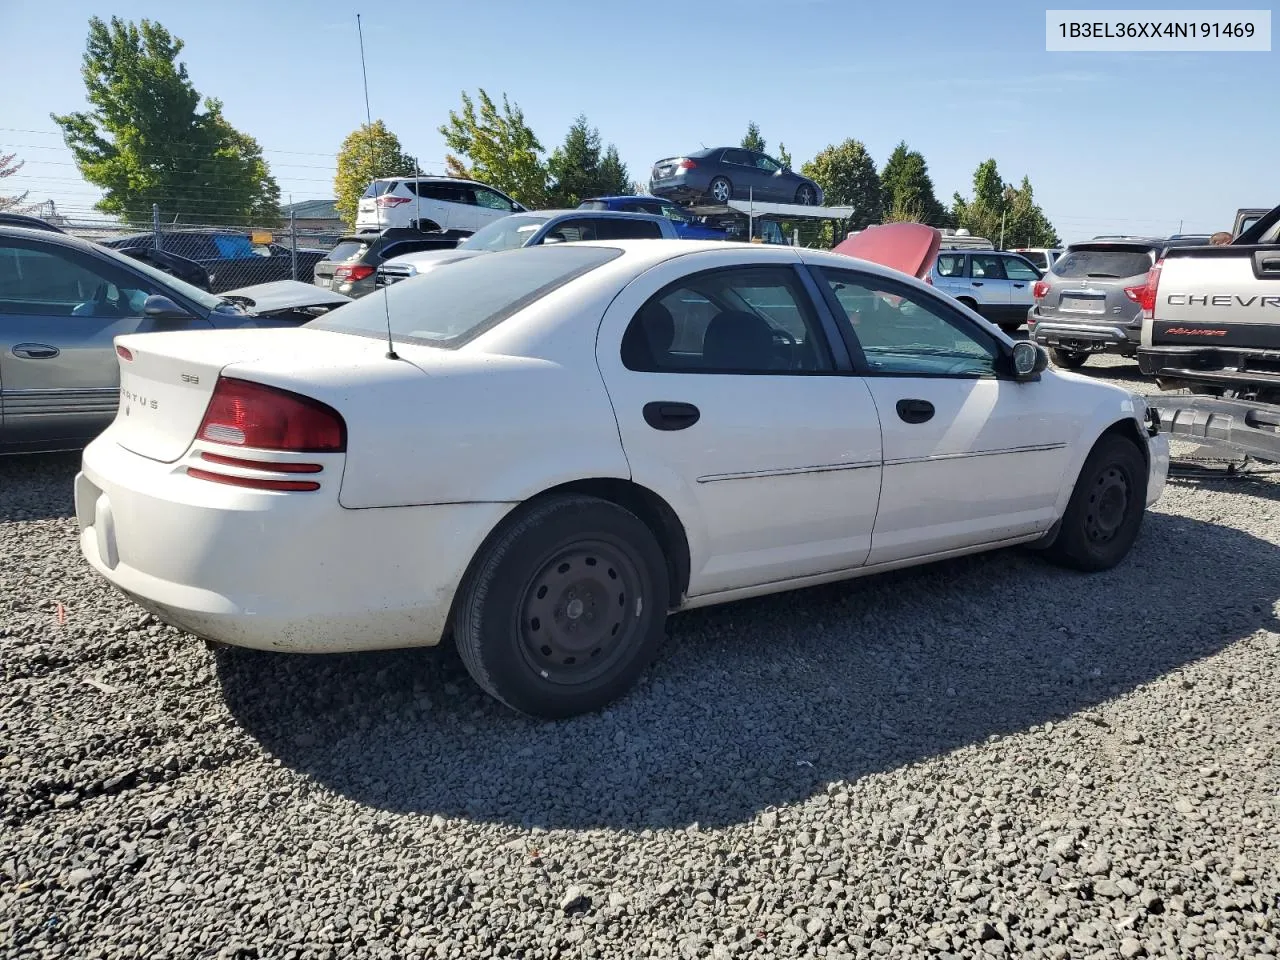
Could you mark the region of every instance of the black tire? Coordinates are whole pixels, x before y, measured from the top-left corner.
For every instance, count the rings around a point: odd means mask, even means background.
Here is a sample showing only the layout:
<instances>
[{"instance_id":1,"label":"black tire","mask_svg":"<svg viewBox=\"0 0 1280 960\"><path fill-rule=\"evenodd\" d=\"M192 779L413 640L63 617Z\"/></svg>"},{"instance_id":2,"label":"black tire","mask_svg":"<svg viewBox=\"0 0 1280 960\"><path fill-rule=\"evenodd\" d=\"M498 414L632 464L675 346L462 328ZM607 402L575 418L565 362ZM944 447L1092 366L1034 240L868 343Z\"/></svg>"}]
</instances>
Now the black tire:
<instances>
[{"instance_id":1,"label":"black tire","mask_svg":"<svg viewBox=\"0 0 1280 960\"><path fill-rule=\"evenodd\" d=\"M976 301L968 297L957 297L958 302L959 302L975 312L982 313L979 309Z\"/></svg>"},{"instance_id":2,"label":"black tire","mask_svg":"<svg viewBox=\"0 0 1280 960\"><path fill-rule=\"evenodd\" d=\"M814 205L816 202L816 192L812 186L808 184L803 184L796 190L795 201L798 205Z\"/></svg>"},{"instance_id":3,"label":"black tire","mask_svg":"<svg viewBox=\"0 0 1280 960\"><path fill-rule=\"evenodd\" d=\"M727 177L721 176L717 176L708 184L708 196L714 201L719 204L726 204L733 196L733 187L731 182Z\"/></svg>"},{"instance_id":4,"label":"black tire","mask_svg":"<svg viewBox=\"0 0 1280 960\"><path fill-rule=\"evenodd\" d=\"M426 219L420 220L412 220L409 228L422 232L440 232L442 228L435 221Z\"/></svg>"},{"instance_id":5,"label":"black tire","mask_svg":"<svg viewBox=\"0 0 1280 960\"><path fill-rule=\"evenodd\" d=\"M482 549L464 583L455 614L454 639L465 667L482 689L511 708L533 716L554 719L598 710L628 692L657 654L664 638L669 599L667 568L660 545L648 527L632 513L612 503L591 496L551 496L520 509Z\"/></svg>"},{"instance_id":6,"label":"black tire","mask_svg":"<svg viewBox=\"0 0 1280 960\"><path fill-rule=\"evenodd\" d=\"M1065 369L1071 370L1080 368L1089 360L1089 353L1075 352L1054 348L1052 351L1052 357L1056 365Z\"/></svg>"},{"instance_id":7,"label":"black tire","mask_svg":"<svg viewBox=\"0 0 1280 960\"><path fill-rule=\"evenodd\" d=\"M1087 572L1102 571L1115 566L1127 556L1138 534L1145 511L1148 473L1144 457L1132 439L1118 434L1105 434L1095 445L1084 464L1062 519L1057 539L1043 551L1046 558L1059 565Z\"/></svg>"}]
</instances>

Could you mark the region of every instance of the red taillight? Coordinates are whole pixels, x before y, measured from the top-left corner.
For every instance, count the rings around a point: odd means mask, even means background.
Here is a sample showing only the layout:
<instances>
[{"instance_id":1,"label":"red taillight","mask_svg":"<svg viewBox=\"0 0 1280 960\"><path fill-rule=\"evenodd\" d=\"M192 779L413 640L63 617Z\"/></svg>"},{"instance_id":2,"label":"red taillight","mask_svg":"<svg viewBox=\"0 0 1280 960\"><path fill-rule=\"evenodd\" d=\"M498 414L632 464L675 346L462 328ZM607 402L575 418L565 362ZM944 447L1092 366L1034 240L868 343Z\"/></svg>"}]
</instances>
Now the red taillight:
<instances>
[{"instance_id":1,"label":"red taillight","mask_svg":"<svg viewBox=\"0 0 1280 960\"><path fill-rule=\"evenodd\" d=\"M1141 307L1143 320L1153 320L1159 281L1163 260L1158 260L1149 272L1143 285L1124 288L1124 292L1127 297Z\"/></svg>"},{"instance_id":2,"label":"red taillight","mask_svg":"<svg viewBox=\"0 0 1280 960\"><path fill-rule=\"evenodd\" d=\"M1048 282L1042 280L1038 280L1033 285L1033 298L1036 300L1041 300L1047 295L1049 288Z\"/></svg>"},{"instance_id":3,"label":"red taillight","mask_svg":"<svg viewBox=\"0 0 1280 960\"><path fill-rule=\"evenodd\" d=\"M696 162L687 158L682 158L678 165L677 165L679 169L686 170L697 168Z\"/></svg>"},{"instance_id":4,"label":"red taillight","mask_svg":"<svg viewBox=\"0 0 1280 960\"><path fill-rule=\"evenodd\" d=\"M388 208L395 207L410 202L410 198L400 197L385 194L377 198L376 203L378 207Z\"/></svg>"},{"instance_id":5,"label":"red taillight","mask_svg":"<svg viewBox=\"0 0 1280 960\"><path fill-rule=\"evenodd\" d=\"M123 359L127 361L133 361L133 354L129 349L123 346L117 345L115 349L118 355Z\"/></svg>"},{"instance_id":6,"label":"red taillight","mask_svg":"<svg viewBox=\"0 0 1280 960\"><path fill-rule=\"evenodd\" d=\"M352 282L362 280L372 275L375 269L372 266L361 264L347 265L337 267L334 272L334 278Z\"/></svg>"},{"instance_id":7,"label":"red taillight","mask_svg":"<svg viewBox=\"0 0 1280 960\"><path fill-rule=\"evenodd\" d=\"M202 440L254 449L322 453L346 452L346 424L336 410L320 402L286 390L235 378L219 377L197 435Z\"/></svg>"}]
</instances>

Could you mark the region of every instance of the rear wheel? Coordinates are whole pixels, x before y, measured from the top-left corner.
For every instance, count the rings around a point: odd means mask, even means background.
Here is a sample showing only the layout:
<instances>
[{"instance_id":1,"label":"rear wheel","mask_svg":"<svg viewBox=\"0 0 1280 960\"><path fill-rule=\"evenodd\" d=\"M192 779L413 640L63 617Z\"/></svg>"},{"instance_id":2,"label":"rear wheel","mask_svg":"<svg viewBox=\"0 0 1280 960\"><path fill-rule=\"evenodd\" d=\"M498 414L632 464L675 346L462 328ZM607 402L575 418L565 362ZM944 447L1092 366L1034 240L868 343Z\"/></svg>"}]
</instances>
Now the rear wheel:
<instances>
[{"instance_id":1,"label":"rear wheel","mask_svg":"<svg viewBox=\"0 0 1280 960\"><path fill-rule=\"evenodd\" d=\"M1083 366L1087 361L1089 357L1088 353L1064 350L1055 348L1052 352L1053 360L1057 366L1067 369L1077 369Z\"/></svg>"},{"instance_id":2,"label":"rear wheel","mask_svg":"<svg viewBox=\"0 0 1280 960\"><path fill-rule=\"evenodd\" d=\"M656 656L664 636L669 594L666 564L659 544L647 526L630 512L605 500L575 495L549 497L524 508L484 547L461 593L454 626L455 641L465 666L482 689L514 709L538 717L557 718L598 710L625 693Z\"/></svg>"},{"instance_id":3,"label":"rear wheel","mask_svg":"<svg viewBox=\"0 0 1280 960\"><path fill-rule=\"evenodd\" d=\"M795 200L798 205L814 205L816 202L816 193L811 185L807 184L802 184L797 190Z\"/></svg>"},{"instance_id":4,"label":"rear wheel","mask_svg":"<svg viewBox=\"0 0 1280 960\"><path fill-rule=\"evenodd\" d=\"M709 183L708 192L712 199L721 204L727 204L732 197L733 191L731 182L725 177L721 176L717 176Z\"/></svg>"},{"instance_id":5,"label":"rear wheel","mask_svg":"<svg viewBox=\"0 0 1280 960\"><path fill-rule=\"evenodd\" d=\"M970 309L980 313L976 301L968 297L958 297L958 303L959 302Z\"/></svg>"},{"instance_id":6,"label":"rear wheel","mask_svg":"<svg viewBox=\"0 0 1280 960\"><path fill-rule=\"evenodd\" d=\"M1142 453L1132 439L1118 434L1105 434L1095 445L1082 469L1064 515L1055 541L1043 552L1047 558L1060 565L1084 571L1101 571L1115 566L1128 554L1137 536L1145 510L1148 471Z\"/></svg>"}]
</instances>

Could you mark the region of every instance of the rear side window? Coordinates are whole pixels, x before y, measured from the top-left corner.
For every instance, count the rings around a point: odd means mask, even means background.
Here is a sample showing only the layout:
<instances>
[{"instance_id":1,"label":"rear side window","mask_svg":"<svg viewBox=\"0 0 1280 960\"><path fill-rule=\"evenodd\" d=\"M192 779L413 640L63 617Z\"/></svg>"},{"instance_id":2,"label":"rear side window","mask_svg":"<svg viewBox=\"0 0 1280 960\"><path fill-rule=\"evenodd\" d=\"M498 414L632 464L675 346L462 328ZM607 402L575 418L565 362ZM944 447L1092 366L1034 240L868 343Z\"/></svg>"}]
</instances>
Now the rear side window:
<instances>
[{"instance_id":1,"label":"rear side window","mask_svg":"<svg viewBox=\"0 0 1280 960\"><path fill-rule=\"evenodd\" d=\"M306 326L372 337L386 337L389 324L394 339L431 346L458 347L567 283L621 255L620 250L601 247L556 245L549 247L540 246L480 255L384 288L384 296L362 298L333 310Z\"/></svg>"},{"instance_id":2,"label":"rear side window","mask_svg":"<svg viewBox=\"0 0 1280 960\"><path fill-rule=\"evenodd\" d=\"M652 221L613 219L603 219L596 226L596 238L600 240L612 240L658 238L662 237L661 225Z\"/></svg>"},{"instance_id":3,"label":"rear side window","mask_svg":"<svg viewBox=\"0 0 1280 960\"><path fill-rule=\"evenodd\" d=\"M964 274L964 261L965 259L963 255L942 255L938 257L937 268L939 275L945 277L962 277Z\"/></svg>"},{"instance_id":4,"label":"rear side window","mask_svg":"<svg viewBox=\"0 0 1280 960\"><path fill-rule=\"evenodd\" d=\"M1154 263L1149 251L1114 249L1079 249L1069 251L1055 262L1053 271L1057 276L1067 279L1095 278L1099 279L1135 277L1145 275Z\"/></svg>"}]
</instances>

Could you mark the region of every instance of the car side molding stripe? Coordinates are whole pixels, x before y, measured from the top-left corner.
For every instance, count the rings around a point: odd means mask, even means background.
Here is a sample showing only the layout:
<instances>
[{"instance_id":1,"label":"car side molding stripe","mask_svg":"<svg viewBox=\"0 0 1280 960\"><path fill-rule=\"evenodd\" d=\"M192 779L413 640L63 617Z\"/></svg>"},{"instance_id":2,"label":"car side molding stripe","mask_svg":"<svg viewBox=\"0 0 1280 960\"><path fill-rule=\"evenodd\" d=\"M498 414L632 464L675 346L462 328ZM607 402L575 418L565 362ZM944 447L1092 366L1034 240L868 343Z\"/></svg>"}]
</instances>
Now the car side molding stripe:
<instances>
[{"instance_id":1,"label":"car side molding stripe","mask_svg":"<svg viewBox=\"0 0 1280 960\"><path fill-rule=\"evenodd\" d=\"M1045 452L1063 449L1067 447L1066 443L1030 445L988 450L937 454L921 457L904 458L885 460L883 465L891 466L940 461L956 460L980 457L1027 453Z\"/></svg>"},{"instance_id":2,"label":"car side molding stripe","mask_svg":"<svg viewBox=\"0 0 1280 960\"><path fill-rule=\"evenodd\" d=\"M773 469L701 476L697 478L697 483L710 483L734 480L756 479L830 472L867 469L881 467L881 460L865 461Z\"/></svg>"}]
</instances>

